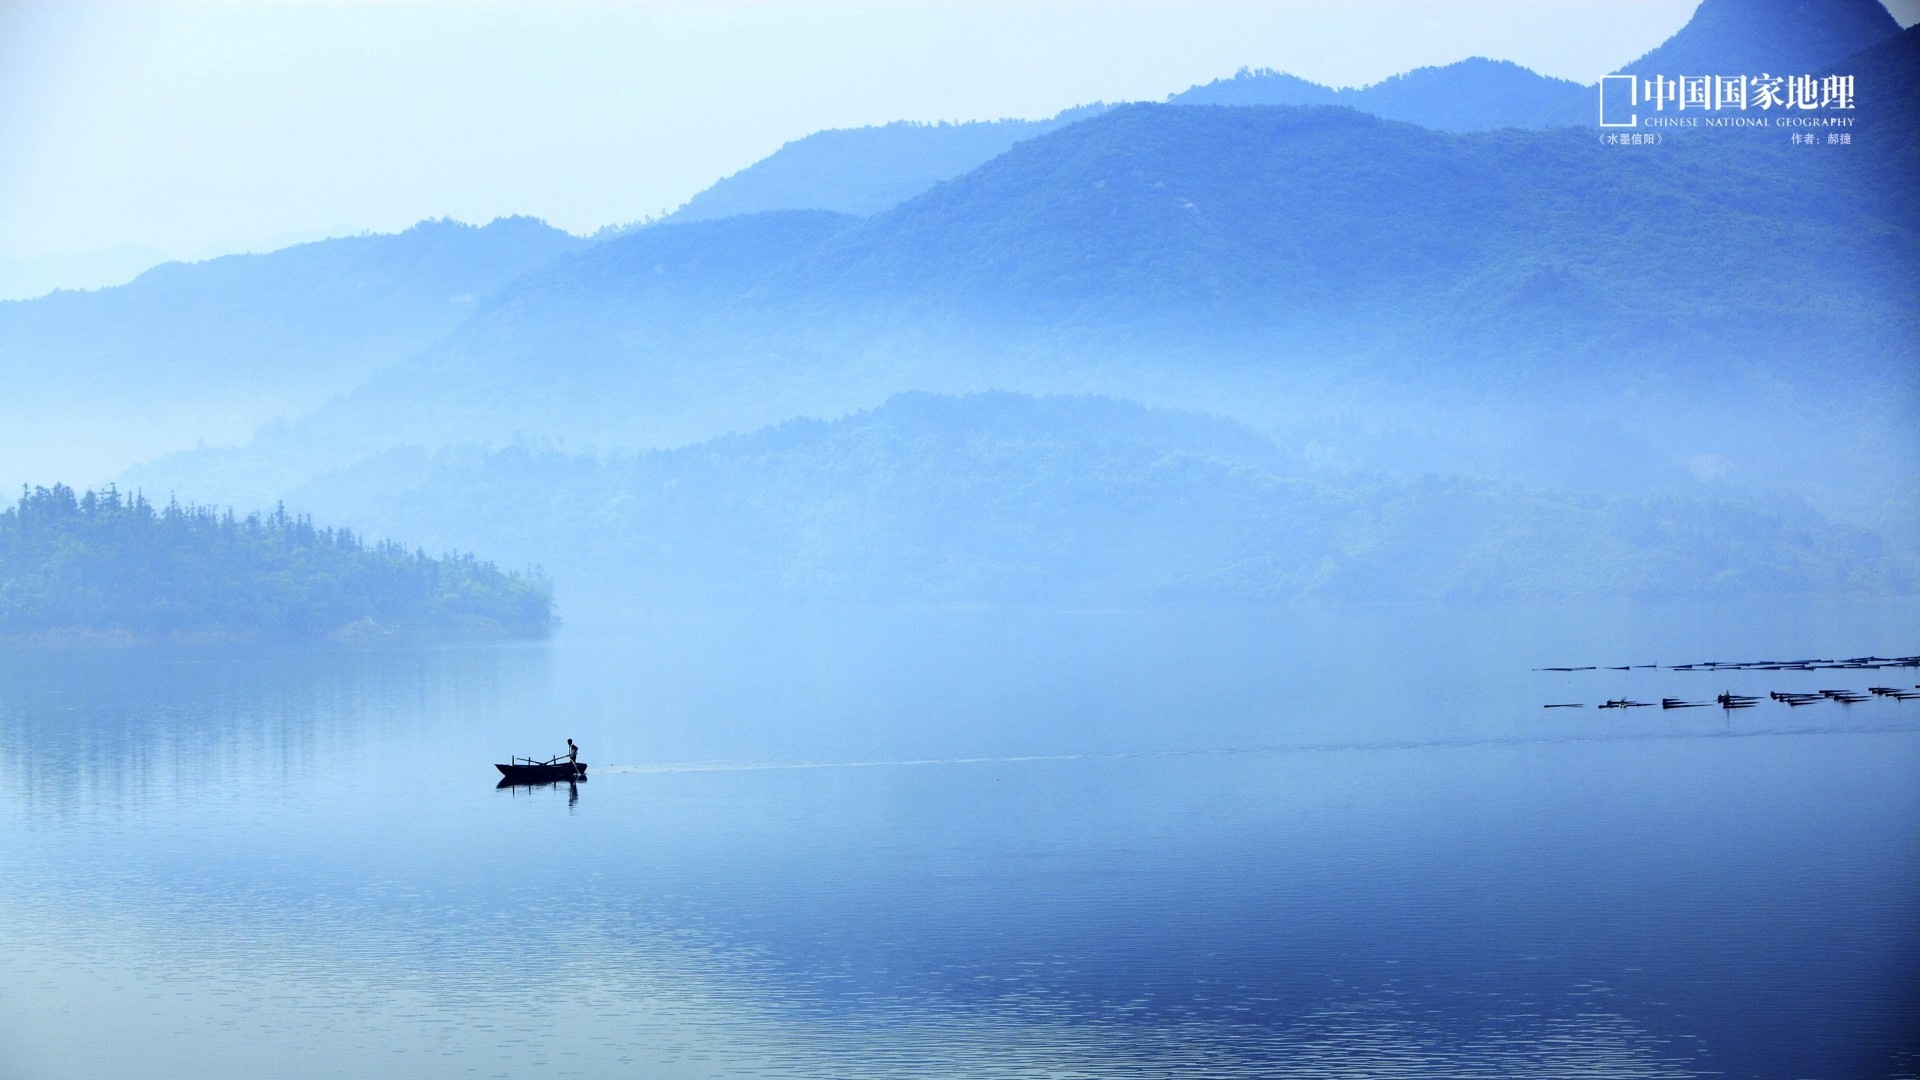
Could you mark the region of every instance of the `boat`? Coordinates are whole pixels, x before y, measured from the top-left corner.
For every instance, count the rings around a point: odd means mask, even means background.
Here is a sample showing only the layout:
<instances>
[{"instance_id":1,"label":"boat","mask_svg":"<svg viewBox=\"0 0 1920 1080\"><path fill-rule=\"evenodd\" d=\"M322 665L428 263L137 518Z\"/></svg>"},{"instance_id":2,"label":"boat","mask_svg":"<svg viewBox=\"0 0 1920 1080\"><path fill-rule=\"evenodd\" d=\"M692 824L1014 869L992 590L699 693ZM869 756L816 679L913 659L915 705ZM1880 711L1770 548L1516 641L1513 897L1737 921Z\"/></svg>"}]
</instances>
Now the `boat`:
<instances>
[{"instance_id":1,"label":"boat","mask_svg":"<svg viewBox=\"0 0 1920 1080\"><path fill-rule=\"evenodd\" d=\"M556 757L544 760L522 759L515 757L506 764L496 763L496 767L507 783L546 783L581 780L586 779L587 763L575 762Z\"/></svg>"}]
</instances>

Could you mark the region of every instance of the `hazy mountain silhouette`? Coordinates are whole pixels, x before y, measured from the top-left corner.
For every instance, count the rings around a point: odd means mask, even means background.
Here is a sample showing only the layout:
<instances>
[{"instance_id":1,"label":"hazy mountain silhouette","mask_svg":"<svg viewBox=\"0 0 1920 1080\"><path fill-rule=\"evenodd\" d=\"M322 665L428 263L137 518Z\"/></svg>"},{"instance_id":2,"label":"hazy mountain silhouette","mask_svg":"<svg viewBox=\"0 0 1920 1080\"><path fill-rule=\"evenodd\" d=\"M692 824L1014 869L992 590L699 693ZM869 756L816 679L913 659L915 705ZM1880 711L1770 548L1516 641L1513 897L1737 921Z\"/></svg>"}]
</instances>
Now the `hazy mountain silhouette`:
<instances>
[{"instance_id":1,"label":"hazy mountain silhouette","mask_svg":"<svg viewBox=\"0 0 1920 1080\"><path fill-rule=\"evenodd\" d=\"M716 298L740 296L754 288L769 270L811 250L859 220L850 215L818 210L791 210L635 229L554 259L479 305L460 334L471 339L528 307L560 303L636 317L643 311L648 319L691 317Z\"/></svg>"},{"instance_id":2,"label":"hazy mountain silhouette","mask_svg":"<svg viewBox=\"0 0 1920 1080\"><path fill-rule=\"evenodd\" d=\"M1667 359L1711 340L1776 350L1773 360L1792 363L1794 326L1849 324L1914 329L1907 291L1914 283L1916 245L1880 199L1861 207L1862 163L1878 151L1795 157L1779 139L1701 139L1654 154L1618 154L1582 130L1448 135L1338 109L1128 106L1020 145L964 177L846 230L771 276L765 295L832 295L891 314L918 311L1028 324L1154 327L1188 338L1270 331L1328 347L1346 343L1524 348L1536 342L1594 357L1615 349ZM1798 284L1792 321L1768 313L1774 302L1739 283L1748 267L1818 263L1823 278ZM1750 178L1731 194L1720 178Z\"/></svg>"},{"instance_id":3,"label":"hazy mountain silhouette","mask_svg":"<svg viewBox=\"0 0 1920 1080\"><path fill-rule=\"evenodd\" d=\"M1236 424L1104 398L910 394L833 423L802 420L675 450L601 458L516 447L496 453L400 451L309 486L295 501L366 528L402 532L429 544L477 544L498 558L543 564L553 572L570 614L635 604L844 601L931 602L1077 602L1467 599L1879 591L1910 585L1914 560L1893 556L1865 530L1833 525L1795 501L1753 502L1705 486L1689 494L1637 499L1580 498L1454 478L1398 482L1376 477L1303 475L1298 461Z\"/></svg>"},{"instance_id":4,"label":"hazy mountain silhouette","mask_svg":"<svg viewBox=\"0 0 1920 1080\"><path fill-rule=\"evenodd\" d=\"M127 283L140 273L169 260L167 255L155 249L137 244L119 244L102 250L50 254L27 258L10 258L0 254L0 301L36 298L59 289L98 289Z\"/></svg>"},{"instance_id":5,"label":"hazy mountain silhouette","mask_svg":"<svg viewBox=\"0 0 1920 1080\"><path fill-rule=\"evenodd\" d=\"M1287 105L1292 106L1331 105L1339 102L1341 91L1269 68L1242 68L1231 77L1196 86L1168 96L1167 103L1192 105L1255 106Z\"/></svg>"},{"instance_id":6,"label":"hazy mountain silhouette","mask_svg":"<svg viewBox=\"0 0 1920 1080\"><path fill-rule=\"evenodd\" d=\"M1479 131L1510 127L1527 128L1593 125L1595 89L1573 82L1540 75L1511 62L1475 57L1444 66L1420 68L1363 88L1332 89L1272 70L1247 71L1170 96L1169 103L1192 105L1340 105L1383 118L1404 121L1437 130L1455 132Z\"/></svg>"},{"instance_id":7,"label":"hazy mountain silhouette","mask_svg":"<svg viewBox=\"0 0 1920 1080\"><path fill-rule=\"evenodd\" d=\"M1097 114L1106 106L1090 105L1068 110L1045 120L1005 120L947 124L894 123L880 126L822 131L788 143L768 157L698 193L667 219L681 223L776 210L817 209L863 216L885 210L945 180L971 170L1020 141Z\"/></svg>"},{"instance_id":8,"label":"hazy mountain silhouette","mask_svg":"<svg viewBox=\"0 0 1920 1080\"><path fill-rule=\"evenodd\" d=\"M1703 0L1687 24L1666 42L1619 70L1638 75L1792 75L1819 72L1900 32L1899 25L1878 0Z\"/></svg>"},{"instance_id":9,"label":"hazy mountain silhouette","mask_svg":"<svg viewBox=\"0 0 1920 1080\"><path fill-rule=\"evenodd\" d=\"M246 451L191 454L131 474L143 485L247 504L392 445L560 437L611 447L671 446L803 415L840 415L905 390L1097 392L1224 413L1264 427L1356 416L1401 432L1369 445L1434 446L1428 467L1504 461L1515 423L1566 423L1601 408L1680 463L1701 455L1740 462L1738 476L1858 496L1916 457L1901 405L1914 393L1916 250L1911 189L1887 186L1880 144L1808 152L1767 136L1676 140L1652 153L1622 152L1576 129L1449 134L1330 108L1127 106L1024 142L966 175L866 220L822 213L766 214L640 229L534 272L505 288L456 333L305 419L267 433ZM1795 422L1794 439L1752 418L1815 409L1824 423ZM1594 460L1588 446L1567 439L1568 460Z\"/></svg>"},{"instance_id":10,"label":"hazy mountain silhouette","mask_svg":"<svg viewBox=\"0 0 1920 1080\"><path fill-rule=\"evenodd\" d=\"M1336 107L1130 105L1020 141L973 170L871 216L793 211L652 224L554 258L501 285L454 329L307 416L268 428L244 448L185 452L127 475L150 490L252 506L396 446L559 438L607 449L681 446L802 416L845 416L903 391L1097 393L1230 415L1319 460L1409 477L1436 470L1603 492L1682 490L1697 476L1807 494L1820 506L1874 521L1920 461L1911 419L1920 336L1920 226L1907 167L1915 155L1911 33L1844 60L1860 77L1862 137L1851 147L1795 147L1770 132L1704 133L1636 151L1602 145L1588 128L1447 133Z\"/></svg>"},{"instance_id":11,"label":"hazy mountain silhouette","mask_svg":"<svg viewBox=\"0 0 1920 1080\"><path fill-rule=\"evenodd\" d=\"M1095 104L1071 109L1044 120L1006 120L934 125L903 122L865 128L824 130L786 144L772 155L698 193L665 220L682 223L742 214L792 209L821 209L863 216L879 213L987 162L1022 141L1101 114L1108 106ZM1249 71L1169 96L1170 103L1225 105L1344 105L1366 113L1449 131L1590 124L1594 91L1571 82L1541 76L1509 62L1474 58L1443 67L1422 68L1365 88L1336 90L1271 70Z\"/></svg>"},{"instance_id":12,"label":"hazy mountain silhouette","mask_svg":"<svg viewBox=\"0 0 1920 1080\"><path fill-rule=\"evenodd\" d=\"M933 125L902 122L872 127L822 131L786 144L768 157L698 193L666 220L684 222L785 209L821 209L863 216L881 212L992 159L1021 141L1100 114L1107 105L1073 108L1046 120L1009 120ZM1271 70L1247 71L1169 96L1169 103L1221 105L1343 105L1367 113L1447 131L1591 124L1593 88L1539 75L1512 63L1476 57L1443 67L1422 68L1364 88L1336 90Z\"/></svg>"},{"instance_id":13,"label":"hazy mountain silhouette","mask_svg":"<svg viewBox=\"0 0 1920 1080\"><path fill-rule=\"evenodd\" d=\"M1074 108L1044 121L1007 120L946 125L899 124L820 132L787 144L767 158L697 194L669 218L680 222L783 209L823 209L864 216L877 213L981 165L1019 141L1098 114L1105 106ZM1270 69L1249 70L1168 96L1169 103L1191 105L1341 105L1372 115L1451 132L1592 125L1596 103L1593 87L1538 74L1509 61L1475 57L1447 65L1421 68L1363 87L1334 89ZM1687 25L1664 44L1620 70L1641 73L1806 73L1819 70L1898 32L1899 26L1876 0L1704 0Z\"/></svg>"},{"instance_id":14,"label":"hazy mountain silhouette","mask_svg":"<svg viewBox=\"0 0 1920 1080\"><path fill-rule=\"evenodd\" d=\"M1920 201L1912 198L1912 178L1920 173L1920 124L1914 121L1920 114L1920 25L1908 29L1828 68L1830 72L1855 76L1860 122L1873 138L1869 166L1881 170L1872 187L1903 219L1909 228L1920 228Z\"/></svg>"},{"instance_id":15,"label":"hazy mountain silhouette","mask_svg":"<svg viewBox=\"0 0 1920 1080\"><path fill-rule=\"evenodd\" d=\"M59 292L27 301L0 302L0 365L14 417L0 429L0 458L19 471L14 482L51 469L74 476L76 444L93 448L89 466L105 477L133 460L204 438L241 438L267 418L304 411L362 383L376 369L418 351L462 322L490 291L584 242L531 219L513 217L482 227L427 221L401 234L344 238L305 244L264 255L233 255L193 264L172 263L153 268L126 285L92 292Z\"/></svg>"}]
</instances>

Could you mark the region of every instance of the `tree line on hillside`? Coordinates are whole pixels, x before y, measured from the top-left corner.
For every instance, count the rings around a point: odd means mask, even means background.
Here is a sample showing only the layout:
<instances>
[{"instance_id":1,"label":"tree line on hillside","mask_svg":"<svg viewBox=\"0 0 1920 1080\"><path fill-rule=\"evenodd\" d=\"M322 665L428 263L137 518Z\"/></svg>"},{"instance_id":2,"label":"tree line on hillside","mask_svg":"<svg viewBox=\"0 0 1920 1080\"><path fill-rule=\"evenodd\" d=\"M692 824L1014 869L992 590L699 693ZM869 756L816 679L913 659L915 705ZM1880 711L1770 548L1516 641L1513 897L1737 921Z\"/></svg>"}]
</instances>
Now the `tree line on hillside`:
<instances>
[{"instance_id":1,"label":"tree line on hillside","mask_svg":"<svg viewBox=\"0 0 1920 1080\"><path fill-rule=\"evenodd\" d=\"M673 450L602 456L520 445L494 451L398 451L295 493L298 504L430 543L469 545L547 567L595 606L824 603L1066 603L1502 602L1583 598L1910 594L1920 577L1920 556L1861 526L1829 520L1797 498L1756 496L1684 471L1633 496L1601 496L1437 474L1406 480L1321 465L1227 420L1106 398L907 394L837 421L800 420Z\"/></svg>"},{"instance_id":2,"label":"tree line on hillside","mask_svg":"<svg viewBox=\"0 0 1920 1080\"><path fill-rule=\"evenodd\" d=\"M284 511L247 515L173 502L159 508L140 494L125 495L112 488L79 494L65 485L24 489L18 503L0 512L0 637L101 636L144 639L303 639L358 636L468 634L532 636L546 633L553 622L550 589L540 577L507 572L465 553L434 557L389 541L368 544L349 530L317 527L309 518Z\"/></svg>"}]
</instances>

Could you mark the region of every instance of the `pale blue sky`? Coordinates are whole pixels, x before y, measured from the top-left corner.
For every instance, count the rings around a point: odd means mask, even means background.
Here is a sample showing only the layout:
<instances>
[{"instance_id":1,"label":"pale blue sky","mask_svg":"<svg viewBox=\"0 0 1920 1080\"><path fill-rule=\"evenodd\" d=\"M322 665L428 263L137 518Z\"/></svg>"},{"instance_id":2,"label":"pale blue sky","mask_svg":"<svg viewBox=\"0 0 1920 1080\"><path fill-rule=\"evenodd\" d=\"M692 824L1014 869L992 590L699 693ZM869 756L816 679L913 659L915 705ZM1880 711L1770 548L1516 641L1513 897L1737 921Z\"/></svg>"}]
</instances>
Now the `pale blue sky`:
<instances>
[{"instance_id":1,"label":"pale blue sky","mask_svg":"<svg viewBox=\"0 0 1920 1080\"><path fill-rule=\"evenodd\" d=\"M0 257L142 245L181 255L341 227L390 231L431 216L483 221L508 213L531 214L578 233L663 212L717 179L816 129L887 122L1042 116L1083 101L1154 99L1246 66L1271 66L1334 85L1361 85L1410 68L1478 54L1513 60L1552 75L1587 81L1661 42L1687 19L1695 0L1187 0L1181 3L784 2L664 3L0 3ZM1903 0L1894 13L1910 24L1920 0Z\"/></svg>"}]
</instances>

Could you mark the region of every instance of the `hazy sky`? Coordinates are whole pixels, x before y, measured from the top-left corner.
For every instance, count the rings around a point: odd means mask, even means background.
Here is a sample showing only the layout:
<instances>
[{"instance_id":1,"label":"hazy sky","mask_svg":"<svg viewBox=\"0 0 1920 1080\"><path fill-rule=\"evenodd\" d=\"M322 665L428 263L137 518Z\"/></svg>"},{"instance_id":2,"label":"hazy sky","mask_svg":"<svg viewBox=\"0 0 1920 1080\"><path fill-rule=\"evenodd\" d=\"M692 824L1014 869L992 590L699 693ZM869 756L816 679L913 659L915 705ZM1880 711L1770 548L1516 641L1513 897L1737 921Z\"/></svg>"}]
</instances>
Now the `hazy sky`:
<instances>
[{"instance_id":1,"label":"hazy sky","mask_svg":"<svg viewBox=\"0 0 1920 1080\"><path fill-rule=\"evenodd\" d=\"M1151 100L1247 66L1271 66L1334 85L1364 84L1413 67L1483 54L1585 82L1653 47L1685 22L1696 0L1186 0L1180 3L792 2L616 3L0 3L0 257L83 251L136 242L179 255L339 227L393 231L428 216L483 221L508 213L531 214L578 233L663 212L719 178L816 129L906 120L1039 117L1088 100ZM1910 24L1920 0L1906 0L1894 13Z\"/></svg>"}]
</instances>

